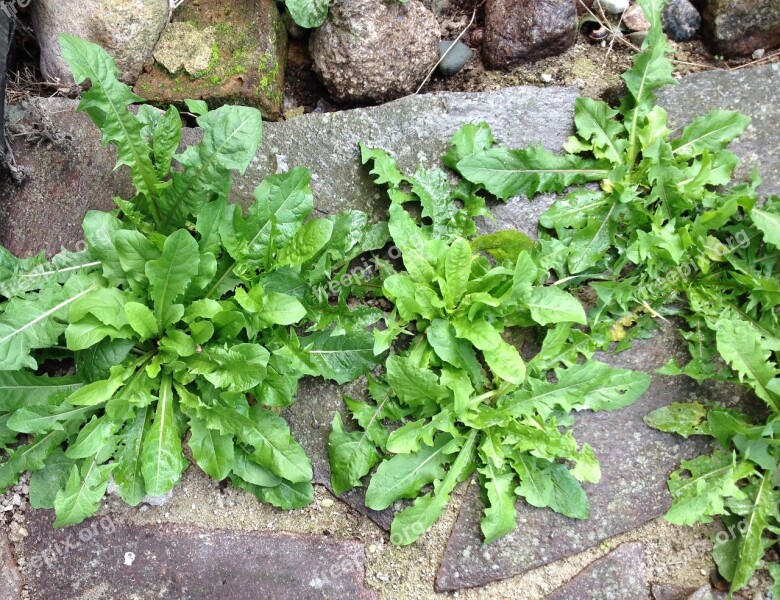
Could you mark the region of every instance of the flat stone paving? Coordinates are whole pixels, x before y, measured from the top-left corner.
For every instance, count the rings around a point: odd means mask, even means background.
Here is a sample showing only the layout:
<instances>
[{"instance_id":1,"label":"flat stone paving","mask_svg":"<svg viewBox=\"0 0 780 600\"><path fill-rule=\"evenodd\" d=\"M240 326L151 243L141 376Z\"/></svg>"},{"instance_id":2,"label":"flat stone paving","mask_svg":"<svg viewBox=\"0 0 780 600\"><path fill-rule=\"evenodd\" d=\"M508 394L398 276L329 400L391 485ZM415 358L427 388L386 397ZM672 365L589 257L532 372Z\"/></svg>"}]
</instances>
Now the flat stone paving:
<instances>
[{"instance_id":1,"label":"flat stone paving","mask_svg":"<svg viewBox=\"0 0 780 600\"><path fill-rule=\"evenodd\" d=\"M345 209L362 209L379 219L386 208L359 158L358 141L385 148L397 156L405 169L413 170L418 163L437 165L451 135L463 121L488 120L499 141L516 147L539 142L557 152L571 131L575 90L560 88L513 88L482 94L444 94L412 97L379 107L332 114L315 114L265 126L263 145L245 177L237 183L231 199L246 205L252 201L252 191L264 176L301 164L312 169L315 200L319 212L330 213ZM680 459L707 448L701 440L683 440L648 429L641 418L657 406L713 393L730 403L741 398L736 389L701 387L684 378L655 378L646 397L617 413L579 414L575 428L577 439L591 444L602 462L603 482L588 488L593 516L583 523L518 503L518 530L487 547L482 544L477 525L482 503L473 488L455 526L438 575L438 590L456 590L511 576L580 551L662 514L670 504L664 481ZM72 247L80 238L80 220L87 208L111 208L111 195L131 193L126 172L112 173L112 152L101 148L99 135L83 115L73 115L74 102L47 99L26 115L16 112L10 116L22 131L41 118L50 120L43 132L56 142L35 147L16 136L14 146L18 161L31 173L28 183L19 189L6 182L0 185L0 241L21 255L44 248L53 253L62 244ZM706 73L690 77L661 96L675 128L715 106L740 109L754 118L749 132L733 149L749 163L761 157L764 194L780 191L780 149L777 140L780 107L766 95L780 87L780 67L773 65L730 73ZM115 540L146 540L161 552L178 537L190 554L175 555L179 561L203 560L203 569L231 566L237 577L246 572L245 563L221 553L199 553L195 538L238 550L251 541L261 557L263 549L282 554L291 538L271 547L252 534L163 526L139 528L118 525ZM326 441L333 410L338 408L342 388L309 380L302 385L298 403L287 412L293 429L313 459L316 481L328 485ZM521 197L494 208L499 227L514 227L534 235L539 215L553 199L547 196L530 203ZM633 351L608 360L651 371L680 349L677 341L668 332L660 339L638 343ZM135 579L115 562L124 556L118 548L105 550L106 564L94 572L95 586L107 576L126 578L127 585L154 586L166 574L150 562ZM216 585L218 578L179 580L169 574L171 586ZM42 545L50 534L43 513L32 513ZM367 514L386 529L390 514ZM344 497L352 506L361 506L360 492ZM43 586L41 577L27 576L28 586ZM184 140L197 139L197 132L185 131ZM56 581L59 586L78 581L72 577Z\"/></svg>"},{"instance_id":2,"label":"flat stone paving","mask_svg":"<svg viewBox=\"0 0 780 600\"><path fill-rule=\"evenodd\" d=\"M113 523L110 516L91 519L71 528L53 529L53 511L38 510L29 515L27 525L29 536L25 543L27 585L31 598L38 600L74 600L98 598L148 598L257 600L262 598L271 599L307 600L317 598L353 598L357 600L376 600L378 593L364 587L364 548L361 542L295 534L206 529L170 524L143 526Z\"/></svg>"},{"instance_id":3,"label":"flat stone paving","mask_svg":"<svg viewBox=\"0 0 780 600\"><path fill-rule=\"evenodd\" d=\"M22 581L18 571L16 562L12 553L10 545L2 532L0 532L0 600L19 600L21 597Z\"/></svg>"},{"instance_id":4,"label":"flat stone paving","mask_svg":"<svg viewBox=\"0 0 780 600\"><path fill-rule=\"evenodd\" d=\"M594 562L568 582L547 597L548 600L649 600L650 596L648 585L644 575L645 565L643 543L624 543L604 557Z\"/></svg>"}]
</instances>

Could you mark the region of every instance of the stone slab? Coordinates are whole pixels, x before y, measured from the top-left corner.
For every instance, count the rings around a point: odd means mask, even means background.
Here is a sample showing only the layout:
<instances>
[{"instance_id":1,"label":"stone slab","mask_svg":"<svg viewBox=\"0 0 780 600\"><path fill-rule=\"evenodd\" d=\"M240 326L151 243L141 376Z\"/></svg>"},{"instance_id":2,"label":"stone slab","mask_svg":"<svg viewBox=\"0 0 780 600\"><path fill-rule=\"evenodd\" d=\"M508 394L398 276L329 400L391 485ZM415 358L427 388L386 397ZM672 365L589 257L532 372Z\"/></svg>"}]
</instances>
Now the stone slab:
<instances>
[{"instance_id":1,"label":"stone slab","mask_svg":"<svg viewBox=\"0 0 780 600\"><path fill-rule=\"evenodd\" d=\"M19 600L21 596L22 583L11 548L4 534L0 531L0 600Z\"/></svg>"},{"instance_id":2,"label":"stone slab","mask_svg":"<svg viewBox=\"0 0 780 600\"><path fill-rule=\"evenodd\" d=\"M344 405L343 396L348 395L354 398L364 399L366 384L364 377L350 384L343 386L306 377L300 383L296 402L284 411L283 415L289 423L294 436L306 451L312 462L314 482L322 485L332 492L330 477L330 466L327 451L327 446L334 414L340 412L345 423L350 424L350 419ZM381 511L375 511L364 506L365 488L357 488L340 495L339 499L370 519L388 532L394 515L393 507Z\"/></svg>"},{"instance_id":3,"label":"stone slab","mask_svg":"<svg viewBox=\"0 0 780 600\"><path fill-rule=\"evenodd\" d=\"M576 416L574 434L579 443L588 443L601 463L602 478L599 484L584 484L590 503L590 517L585 520L574 520L546 509L534 508L522 501L517 502L517 528L510 534L488 545L483 544L479 526L483 505L476 489L472 489L461 510L448 543L436 580L437 590L448 591L483 585L488 582L513 576L580 552L618 534L632 530L665 513L671 505L666 483L669 475L683 458L692 458L711 448L709 441L699 436L687 439L653 430L644 424L643 417L653 410L671 403L697 398L718 401L731 405L747 403L747 392L734 386L699 385L686 377L661 377L652 373L673 357L684 358L684 346L670 327L658 332L652 339L636 341L632 349L615 356L597 357L616 366L643 371L653 374L650 387L643 397L630 406L613 412L583 412Z\"/></svg>"},{"instance_id":4,"label":"stone slab","mask_svg":"<svg viewBox=\"0 0 780 600\"><path fill-rule=\"evenodd\" d=\"M180 599L228 598L232 600L342 598L378 600L378 593L364 586L364 548L361 542L320 537L268 532L243 532L228 530L208 530L179 525L135 526L112 521L110 517L95 518L70 528L52 529L53 512L39 510L30 513L27 525L29 533L24 552L26 563L25 577L30 596L36 600L114 598L150 598L167 597Z\"/></svg>"},{"instance_id":5,"label":"stone slab","mask_svg":"<svg viewBox=\"0 0 780 600\"><path fill-rule=\"evenodd\" d=\"M709 586L705 586L701 588L671 584L663 584L653 583L651 586L651 592L653 600L728 600L728 593L713 589ZM745 597L739 594L734 594L732 600L745 600Z\"/></svg>"},{"instance_id":6,"label":"stone slab","mask_svg":"<svg viewBox=\"0 0 780 600\"><path fill-rule=\"evenodd\" d=\"M44 250L51 255L64 246L71 250L79 249L78 241L82 240L81 225L85 213L92 209L110 210L116 208L111 199L118 194L129 199L134 192L127 169L113 171L116 155L114 148L102 148L100 133L84 113L75 113L77 102L64 99L33 99L23 106L12 107L8 114L8 129L12 137L11 144L18 168L23 172L24 182L18 185L8 176L0 175L0 243L18 256L28 256Z\"/></svg>"},{"instance_id":7,"label":"stone slab","mask_svg":"<svg viewBox=\"0 0 780 600\"><path fill-rule=\"evenodd\" d=\"M660 104L669 111L669 128L677 132L696 117L716 109L739 111L751 117L752 121L743 136L732 144L732 150L743 160L737 172L738 176L747 177L757 164L764 183L759 190L762 195L780 195L780 144L777 139L780 134L780 108L777 102L777 91L780 87L780 63L757 67L730 71L708 71L687 76L678 85L665 88L659 96Z\"/></svg>"},{"instance_id":8,"label":"stone slab","mask_svg":"<svg viewBox=\"0 0 780 600\"><path fill-rule=\"evenodd\" d=\"M649 600L650 596L645 575L644 546L640 543L625 543L593 563L551 594L545 600L570 600L575 598L579 600Z\"/></svg>"}]
</instances>

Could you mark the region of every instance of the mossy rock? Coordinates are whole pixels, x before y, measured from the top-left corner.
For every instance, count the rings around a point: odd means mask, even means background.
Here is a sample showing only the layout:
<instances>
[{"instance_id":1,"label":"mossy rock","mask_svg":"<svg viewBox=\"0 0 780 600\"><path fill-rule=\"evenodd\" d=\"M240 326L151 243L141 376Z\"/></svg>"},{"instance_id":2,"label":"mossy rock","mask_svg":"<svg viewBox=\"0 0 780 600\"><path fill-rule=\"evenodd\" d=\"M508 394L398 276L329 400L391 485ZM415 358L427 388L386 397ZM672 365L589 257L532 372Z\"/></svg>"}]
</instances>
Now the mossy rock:
<instances>
[{"instance_id":1,"label":"mossy rock","mask_svg":"<svg viewBox=\"0 0 780 600\"><path fill-rule=\"evenodd\" d=\"M205 100L212 108L225 104L238 104L255 106L261 110L265 118L275 120L281 116L287 48L287 34L274 0L223 2L219 0L202 0L198 3L185 3L161 37L154 53L155 62L137 81L135 92L150 102L163 105L172 104L182 105L185 99Z\"/></svg>"}]
</instances>

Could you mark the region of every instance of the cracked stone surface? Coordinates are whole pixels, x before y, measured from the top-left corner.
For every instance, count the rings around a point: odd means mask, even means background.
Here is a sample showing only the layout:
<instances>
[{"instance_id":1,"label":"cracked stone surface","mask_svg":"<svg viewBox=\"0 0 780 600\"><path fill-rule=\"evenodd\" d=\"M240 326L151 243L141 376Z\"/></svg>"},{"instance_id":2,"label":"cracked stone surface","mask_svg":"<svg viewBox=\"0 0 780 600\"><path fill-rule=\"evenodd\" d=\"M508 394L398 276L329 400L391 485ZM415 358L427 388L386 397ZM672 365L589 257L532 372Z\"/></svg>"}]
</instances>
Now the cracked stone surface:
<instances>
[{"instance_id":1,"label":"cracked stone surface","mask_svg":"<svg viewBox=\"0 0 780 600\"><path fill-rule=\"evenodd\" d=\"M548 596L546 600L570 600L575 598L579 600L649 600L650 596L647 582L644 577L644 546L640 543L625 543L589 566L567 583Z\"/></svg>"},{"instance_id":2,"label":"cracked stone surface","mask_svg":"<svg viewBox=\"0 0 780 600\"><path fill-rule=\"evenodd\" d=\"M326 537L278 533L206 529L170 524L143 526L114 523L110 517L94 518L77 526L63 529L52 529L53 511L38 510L31 513L28 519L29 537L26 542L26 580L31 599L64 598L72 599L150 597L150 590L157 590L171 598L227 598L239 600L252 600L258 598L287 598L292 600L322 598L378 599L378 594L364 586L364 548L361 542L337 540Z\"/></svg>"}]
</instances>

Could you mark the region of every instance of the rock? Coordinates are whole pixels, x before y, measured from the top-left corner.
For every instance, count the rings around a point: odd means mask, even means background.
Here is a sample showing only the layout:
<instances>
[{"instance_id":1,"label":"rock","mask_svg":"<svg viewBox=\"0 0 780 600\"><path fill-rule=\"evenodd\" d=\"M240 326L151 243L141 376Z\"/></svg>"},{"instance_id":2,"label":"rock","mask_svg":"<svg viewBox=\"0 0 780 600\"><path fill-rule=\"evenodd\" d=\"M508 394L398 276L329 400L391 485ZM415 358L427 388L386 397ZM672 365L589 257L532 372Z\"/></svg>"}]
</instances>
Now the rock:
<instances>
[{"instance_id":1,"label":"rock","mask_svg":"<svg viewBox=\"0 0 780 600\"><path fill-rule=\"evenodd\" d=\"M310 34L310 30L300 26L293 19L287 12L284 12L280 15L290 38L296 40L303 40Z\"/></svg>"},{"instance_id":2,"label":"rock","mask_svg":"<svg viewBox=\"0 0 780 600\"><path fill-rule=\"evenodd\" d=\"M597 560L547 597L545 600L570 600L574 598L580 600L650 600L650 595L645 577L644 544L636 542L623 544L602 558Z\"/></svg>"},{"instance_id":3,"label":"rock","mask_svg":"<svg viewBox=\"0 0 780 600\"><path fill-rule=\"evenodd\" d=\"M609 14L620 15L629 8L629 0L596 0L596 8L601 7L605 13Z\"/></svg>"},{"instance_id":4,"label":"rock","mask_svg":"<svg viewBox=\"0 0 780 600\"><path fill-rule=\"evenodd\" d=\"M99 44L113 56L121 73L121 78L128 83L134 82L142 70L168 20L169 14L169 0L36 0L32 4L32 20L41 55L40 61L41 71L46 79L69 84L74 84L69 67L62 57L57 36L62 33L78 36Z\"/></svg>"},{"instance_id":5,"label":"rock","mask_svg":"<svg viewBox=\"0 0 780 600\"><path fill-rule=\"evenodd\" d=\"M652 583L651 589L653 600L727 600L728 594L724 592L717 590L708 585L700 588L670 584L666 584ZM732 600L745 600L745 597L740 594L734 594Z\"/></svg>"},{"instance_id":6,"label":"rock","mask_svg":"<svg viewBox=\"0 0 780 600\"><path fill-rule=\"evenodd\" d=\"M776 0L701 0L704 37L714 53L728 57L737 56L747 56L759 48L770 49L780 44L780 3Z\"/></svg>"},{"instance_id":7,"label":"rock","mask_svg":"<svg viewBox=\"0 0 780 600\"><path fill-rule=\"evenodd\" d=\"M382 102L414 92L437 61L440 30L435 16L417 0L412 0L407 4L378 2L374 0L352 0L333 5L325 23L311 35L310 48L315 70L334 99L343 102Z\"/></svg>"},{"instance_id":8,"label":"rock","mask_svg":"<svg viewBox=\"0 0 780 600\"><path fill-rule=\"evenodd\" d=\"M645 16L641 7L635 4L629 7L623 14L623 24L629 31L639 32L648 31L651 25Z\"/></svg>"},{"instance_id":9,"label":"rock","mask_svg":"<svg viewBox=\"0 0 780 600\"><path fill-rule=\"evenodd\" d=\"M116 156L115 149L102 146L100 133L85 113L75 113L76 101L53 98L49 99L35 98L23 106L12 107L8 114L8 129L15 134L11 145L18 167L27 176L22 186L0 177L0 243L19 256L29 256L44 250L50 255L57 253L62 245L72 250L83 250L81 223L87 209L112 210L115 206L111 199L117 195L127 198L133 197L133 188L126 170L112 171ZM25 132L35 133L27 142ZM56 125L49 116L56 115Z\"/></svg>"},{"instance_id":10,"label":"rock","mask_svg":"<svg viewBox=\"0 0 780 600\"><path fill-rule=\"evenodd\" d=\"M8 53L11 45L13 24L11 17L0 9L0 98L5 99L7 61ZM5 140L5 101L0 101L0 169L4 168L5 162L6 143Z\"/></svg>"},{"instance_id":11,"label":"rock","mask_svg":"<svg viewBox=\"0 0 780 600\"><path fill-rule=\"evenodd\" d=\"M492 69L511 69L524 60L530 60L560 54L572 46L576 40L577 14L575 0L487 0L482 53L485 66Z\"/></svg>"},{"instance_id":12,"label":"rock","mask_svg":"<svg viewBox=\"0 0 780 600\"><path fill-rule=\"evenodd\" d=\"M16 563L10 547L2 532L0 532L0 600L21 600L22 581L18 571Z\"/></svg>"},{"instance_id":13,"label":"rock","mask_svg":"<svg viewBox=\"0 0 780 600\"><path fill-rule=\"evenodd\" d=\"M641 31L637 32L631 32L626 34L625 37L633 44L638 47L642 47L641 46L649 33L646 31Z\"/></svg>"},{"instance_id":14,"label":"rock","mask_svg":"<svg viewBox=\"0 0 780 600\"><path fill-rule=\"evenodd\" d=\"M589 14L588 9L592 10L592 6L595 0L577 0L576 4L577 6L577 11L578 15L582 15Z\"/></svg>"},{"instance_id":15,"label":"rock","mask_svg":"<svg viewBox=\"0 0 780 600\"><path fill-rule=\"evenodd\" d=\"M424 6L430 10L436 17L453 15L460 11L466 10L470 14L473 9L474 0L420 0Z\"/></svg>"},{"instance_id":16,"label":"rock","mask_svg":"<svg viewBox=\"0 0 780 600\"><path fill-rule=\"evenodd\" d=\"M248 532L225 529L215 530L169 524L140 526L122 523L112 515L88 520L77 526L64 529L52 529L53 511L36 510L28 516L30 536L25 544L24 554L28 567L27 584L31 598L155 598L160 596L175 598L229 598L239 600L259 598L288 598L292 600L315 598L353 598L357 600L378 600L378 593L365 586L364 547L362 543L319 536L260 531Z\"/></svg>"},{"instance_id":17,"label":"rock","mask_svg":"<svg viewBox=\"0 0 780 600\"><path fill-rule=\"evenodd\" d=\"M170 73L176 76L182 69L191 76L196 77L208 70L213 54L213 47L216 42L216 31L214 27L199 29L189 22L174 22L165 28L156 47L153 54L154 59Z\"/></svg>"},{"instance_id":18,"label":"rock","mask_svg":"<svg viewBox=\"0 0 780 600\"><path fill-rule=\"evenodd\" d=\"M442 41L440 44L440 57L444 56L438 67L439 73L446 77L451 77L460 71L473 56L472 50L462 42L458 42L450 51L453 41Z\"/></svg>"},{"instance_id":19,"label":"rock","mask_svg":"<svg viewBox=\"0 0 780 600\"><path fill-rule=\"evenodd\" d=\"M693 38L698 32L701 27L702 19L697 9L693 6L689 0L670 0L664 9L662 16L662 20L665 33L673 40L679 42L687 41Z\"/></svg>"},{"instance_id":20,"label":"rock","mask_svg":"<svg viewBox=\"0 0 780 600\"><path fill-rule=\"evenodd\" d=\"M134 90L139 96L159 104L175 104L182 106L185 99L205 100L212 108L225 104L240 104L258 107L267 119L277 119L281 116L287 51L287 33L274 0L238 0L228 3L218 0L201 0L197 2L185 2L175 13L175 21L167 26L154 50L154 64L139 77Z\"/></svg>"},{"instance_id":21,"label":"rock","mask_svg":"<svg viewBox=\"0 0 780 600\"><path fill-rule=\"evenodd\" d=\"M780 145L778 141L778 125L780 113L776 99L776 90L780 89L780 64L772 64L730 72L715 71L698 73L685 77L679 85L667 87L659 93L659 103L669 111L669 128L678 131L696 117L717 109L741 111L751 117L752 121L741 138L732 143L730 148L742 159L735 176L746 180L754 167L758 167L763 182L759 189L761 196L780 195Z\"/></svg>"}]
</instances>

